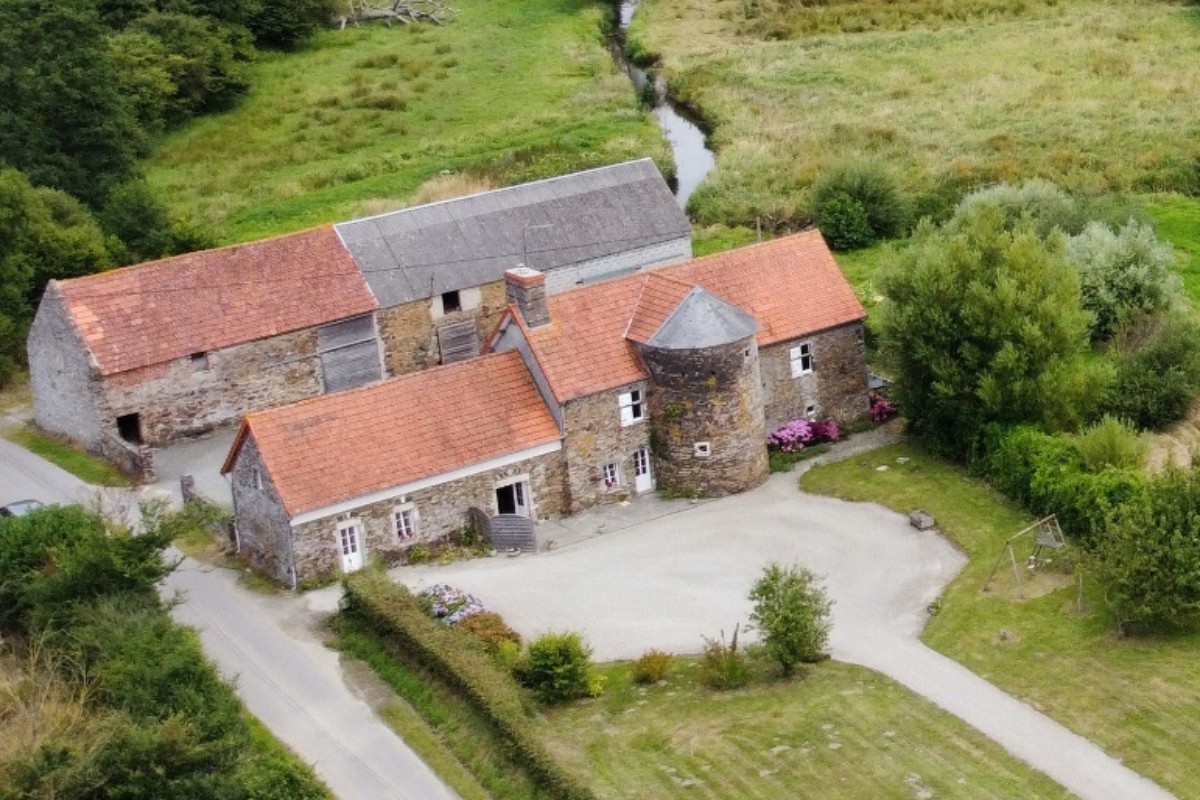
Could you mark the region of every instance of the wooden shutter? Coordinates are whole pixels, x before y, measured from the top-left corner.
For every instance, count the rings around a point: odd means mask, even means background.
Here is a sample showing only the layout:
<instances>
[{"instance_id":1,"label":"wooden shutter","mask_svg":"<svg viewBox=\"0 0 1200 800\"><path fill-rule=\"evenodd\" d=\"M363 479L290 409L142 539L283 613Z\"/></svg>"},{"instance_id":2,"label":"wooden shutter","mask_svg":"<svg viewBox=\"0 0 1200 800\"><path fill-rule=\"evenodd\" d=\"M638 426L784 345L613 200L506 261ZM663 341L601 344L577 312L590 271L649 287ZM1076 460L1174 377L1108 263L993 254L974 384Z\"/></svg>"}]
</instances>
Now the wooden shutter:
<instances>
[{"instance_id":1,"label":"wooden shutter","mask_svg":"<svg viewBox=\"0 0 1200 800\"><path fill-rule=\"evenodd\" d=\"M378 348L372 316L363 316L318 328L318 349L325 391L334 392L356 387L380 380L382 376Z\"/></svg>"},{"instance_id":2,"label":"wooden shutter","mask_svg":"<svg viewBox=\"0 0 1200 800\"><path fill-rule=\"evenodd\" d=\"M473 319L440 326L437 331L442 364L447 364L468 359L478 355L480 350L476 328Z\"/></svg>"}]
</instances>

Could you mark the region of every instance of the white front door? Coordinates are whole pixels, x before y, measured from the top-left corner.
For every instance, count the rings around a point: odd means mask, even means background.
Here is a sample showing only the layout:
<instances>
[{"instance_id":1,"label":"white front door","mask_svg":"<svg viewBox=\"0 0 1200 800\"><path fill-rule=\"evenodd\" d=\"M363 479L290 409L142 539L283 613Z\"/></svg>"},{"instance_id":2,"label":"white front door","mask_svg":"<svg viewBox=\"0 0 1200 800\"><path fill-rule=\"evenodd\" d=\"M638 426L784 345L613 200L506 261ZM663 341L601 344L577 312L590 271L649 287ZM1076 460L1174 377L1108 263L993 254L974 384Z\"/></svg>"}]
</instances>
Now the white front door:
<instances>
[{"instance_id":1,"label":"white front door","mask_svg":"<svg viewBox=\"0 0 1200 800\"><path fill-rule=\"evenodd\" d=\"M648 451L646 447L642 447L633 453L634 477L635 475L634 486L635 492L639 494L650 491L653 487L653 482Z\"/></svg>"},{"instance_id":2,"label":"white front door","mask_svg":"<svg viewBox=\"0 0 1200 800\"><path fill-rule=\"evenodd\" d=\"M363 563L362 544L362 531L361 524L357 522L345 522L339 524L338 528L342 558L342 568L345 573L353 572L361 568Z\"/></svg>"}]
</instances>

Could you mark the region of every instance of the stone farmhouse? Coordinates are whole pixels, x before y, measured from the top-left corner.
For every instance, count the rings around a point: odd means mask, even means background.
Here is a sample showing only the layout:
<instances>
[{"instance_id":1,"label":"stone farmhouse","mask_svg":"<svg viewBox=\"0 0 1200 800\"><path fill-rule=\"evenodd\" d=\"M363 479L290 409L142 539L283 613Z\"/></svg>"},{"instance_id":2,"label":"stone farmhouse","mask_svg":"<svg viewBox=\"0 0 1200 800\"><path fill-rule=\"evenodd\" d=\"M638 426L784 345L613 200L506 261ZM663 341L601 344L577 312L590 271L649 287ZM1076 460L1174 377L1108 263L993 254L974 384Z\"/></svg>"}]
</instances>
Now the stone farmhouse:
<instances>
[{"instance_id":1,"label":"stone farmhouse","mask_svg":"<svg viewBox=\"0 0 1200 800\"><path fill-rule=\"evenodd\" d=\"M863 340L864 311L817 231L810 232L559 293L548 292L548 274L525 267L505 272L508 306L479 357L246 416L222 471L231 479L239 546L258 566L284 583L359 568L368 554L392 562L415 542L436 540L468 524L492 533L532 538L534 521L662 488L712 497L749 489L767 478L766 432L801 416L855 422L869 414Z\"/></svg>"},{"instance_id":2,"label":"stone farmhouse","mask_svg":"<svg viewBox=\"0 0 1200 800\"><path fill-rule=\"evenodd\" d=\"M31 329L28 350L36 423L140 472L146 469L150 446L202 433L256 411L475 356L506 309L503 271L523 263L544 273L551 292L691 258L690 226L653 162L645 159L254 242L194 253L81 278L50 282Z\"/></svg>"}]
</instances>

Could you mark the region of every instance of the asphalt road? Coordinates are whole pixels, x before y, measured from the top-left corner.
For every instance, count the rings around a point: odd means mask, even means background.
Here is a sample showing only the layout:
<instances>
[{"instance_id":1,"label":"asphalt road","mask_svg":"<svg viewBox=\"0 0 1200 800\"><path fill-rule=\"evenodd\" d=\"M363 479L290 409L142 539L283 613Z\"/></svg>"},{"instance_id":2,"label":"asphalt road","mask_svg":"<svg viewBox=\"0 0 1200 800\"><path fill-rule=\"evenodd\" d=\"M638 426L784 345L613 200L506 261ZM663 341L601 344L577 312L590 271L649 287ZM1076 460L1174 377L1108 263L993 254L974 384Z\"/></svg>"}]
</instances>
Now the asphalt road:
<instances>
[{"instance_id":1,"label":"asphalt road","mask_svg":"<svg viewBox=\"0 0 1200 800\"><path fill-rule=\"evenodd\" d=\"M853 503L799 493L795 473L777 475L757 490L678 511L570 546L537 555L400 568L392 574L414 588L442 581L473 593L526 637L548 630L582 631L598 660L633 659L651 647L679 653L698 653L703 641L748 620L751 606L746 593L767 561L800 562L824 577L834 602L831 648L833 657L877 669L950 712L1085 800L1169 800L1173 796L1104 753L1100 748L920 642L928 605L965 564L965 558L940 535L914 531L903 517L875 504Z\"/></svg>"},{"instance_id":2,"label":"asphalt road","mask_svg":"<svg viewBox=\"0 0 1200 800\"><path fill-rule=\"evenodd\" d=\"M199 629L205 652L226 676L235 679L237 691L247 708L305 761L312 764L320 777L341 800L458 800L451 790L376 716L362 692L348 680L336 654L322 646L316 621L301 600L291 596L267 597L253 594L237 585L235 572L208 568L188 559L166 580L164 595L179 594L183 600L172 612L176 619ZM0 504L31 497L49 503L93 502L98 490L7 441L0 438ZM121 511L136 507L137 494L127 490L102 490L104 506Z\"/></svg>"}]
</instances>

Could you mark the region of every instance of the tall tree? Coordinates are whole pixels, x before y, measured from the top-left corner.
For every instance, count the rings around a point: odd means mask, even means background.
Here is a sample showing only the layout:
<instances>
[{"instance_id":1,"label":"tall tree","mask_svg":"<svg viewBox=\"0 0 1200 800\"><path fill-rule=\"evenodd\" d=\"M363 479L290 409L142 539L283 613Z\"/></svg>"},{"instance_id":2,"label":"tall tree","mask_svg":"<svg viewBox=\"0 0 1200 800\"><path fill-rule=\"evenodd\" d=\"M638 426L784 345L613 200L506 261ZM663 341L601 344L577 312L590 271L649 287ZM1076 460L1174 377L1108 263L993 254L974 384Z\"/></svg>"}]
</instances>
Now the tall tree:
<instances>
[{"instance_id":1,"label":"tall tree","mask_svg":"<svg viewBox=\"0 0 1200 800\"><path fill-rule=\"evenodd\" d=\"M1088 316L1081 310L1078 272L1065 261L1061 236L1042 240L1026 223L1008 231L1003 215L993 207L980 207L941 230L925 222L881 282L887 301L881 313L881 339L896 371L898 395L909 419L920 431L931 449L956 458L966 457L986 423L1040 422L1056 428L1073 422L1057 415L1087 406L1083 399L1096 392L1078 358L1086 344Z\"/></svg>"},{"instance_id":2,"label":"tall tree","mask_svg":"<svg viewBox=\"0 0 1200 800\"><path fill-rule=\"evenodd\" d=\"M63 190L92 206L99 206L111 186L131 176L142 135L118 88L117 75L106 45L104 27L90 0L0 0L0 98L0 160L24 172L33 183Z\"/></svg>"}]
</instances>

